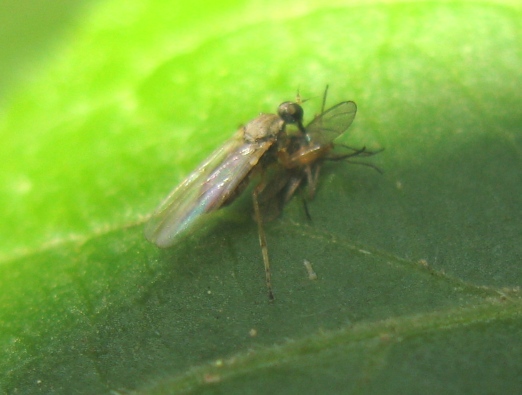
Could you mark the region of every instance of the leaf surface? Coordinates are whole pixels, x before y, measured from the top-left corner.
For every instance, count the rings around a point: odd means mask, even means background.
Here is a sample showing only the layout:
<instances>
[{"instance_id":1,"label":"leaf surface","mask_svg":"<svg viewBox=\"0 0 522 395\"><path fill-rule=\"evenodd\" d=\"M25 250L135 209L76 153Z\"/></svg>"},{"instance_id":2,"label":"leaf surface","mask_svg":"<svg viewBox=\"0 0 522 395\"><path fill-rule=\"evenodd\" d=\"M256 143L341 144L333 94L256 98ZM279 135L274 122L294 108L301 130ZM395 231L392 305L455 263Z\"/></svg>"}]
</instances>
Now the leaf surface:
<instances>
[{"instance_id":1,"label":"leaf surface","mask_svg":"<svg viewBox=\"0 0 522 395\"><path fill-rule=\"evenodd\" d=\"M0 237L0 390L9 393L242 393L519 393L522 389L521 229L522 197L521 85L522 81L521 9L510 2L343 3L220 2L218 7L202 3L112 1L93 6L33 79L7 100L0 111L0 193L2 197ZM143 223L163 197L218 145L260 112L274 112L281 102L293 99L299 87L308 120L321 109L320 96L329 83L329 106L348 99L357 102L358 112L352 127L337 141L351 146L385 150L369 160L385 171L383 176L367 167L338 162L325 163L315 200L308 202L309 220L299 197L293 198L279 219L266 224L276 302L268 302L250 195L246 192L237 202L209 217L208 223L173 249L160 250L143 239ZM302 262L310 260L319 279L310 281Z\"/></svg>"}]
</instances>

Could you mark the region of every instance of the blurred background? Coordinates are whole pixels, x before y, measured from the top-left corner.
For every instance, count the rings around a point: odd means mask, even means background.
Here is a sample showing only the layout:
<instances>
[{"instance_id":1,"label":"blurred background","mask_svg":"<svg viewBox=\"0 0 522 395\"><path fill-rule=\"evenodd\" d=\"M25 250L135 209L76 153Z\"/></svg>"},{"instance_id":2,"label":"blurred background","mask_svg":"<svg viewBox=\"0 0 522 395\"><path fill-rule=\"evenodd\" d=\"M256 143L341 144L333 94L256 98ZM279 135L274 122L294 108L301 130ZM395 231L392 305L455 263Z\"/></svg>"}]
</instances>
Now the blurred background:
<instances>
[{"instance_id":1,"label":"blurred background","mask_svg":"<svg viewBox=\"0 0 522 395\"><path fill-rule=\"evenodd\" d=\"M28 1L4 0L0 2L0 104L4 101L6 95L19 84L29 81L38 68L37 64L45 61L47 53L54 53L53 46L60 45L60 40L68 31L96 0L79 0L75 1L57 0L32 0Z\"/></svg>"}]
</instances>

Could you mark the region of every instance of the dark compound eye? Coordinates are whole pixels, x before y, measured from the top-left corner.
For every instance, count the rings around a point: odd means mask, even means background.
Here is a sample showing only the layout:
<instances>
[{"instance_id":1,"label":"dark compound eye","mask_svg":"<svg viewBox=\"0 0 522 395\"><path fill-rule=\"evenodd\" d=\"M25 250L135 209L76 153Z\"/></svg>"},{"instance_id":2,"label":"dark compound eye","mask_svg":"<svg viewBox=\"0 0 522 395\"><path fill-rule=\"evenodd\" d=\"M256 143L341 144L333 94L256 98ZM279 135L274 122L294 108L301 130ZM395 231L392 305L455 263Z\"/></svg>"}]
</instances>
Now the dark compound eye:
<instances>
[{"instance_id":1,"label":"dark compound eye","mask_svg":"<svg viewBox=\"0 0 522 395\"><path fill-rule=\"evenodd\" d=\"M298 104L294 102L283 102L278 108L278 114L286 123L293 124L297 124L301 130L302 126L303 115L304 113L302 107Z\"/></svg>"}]
</instances>

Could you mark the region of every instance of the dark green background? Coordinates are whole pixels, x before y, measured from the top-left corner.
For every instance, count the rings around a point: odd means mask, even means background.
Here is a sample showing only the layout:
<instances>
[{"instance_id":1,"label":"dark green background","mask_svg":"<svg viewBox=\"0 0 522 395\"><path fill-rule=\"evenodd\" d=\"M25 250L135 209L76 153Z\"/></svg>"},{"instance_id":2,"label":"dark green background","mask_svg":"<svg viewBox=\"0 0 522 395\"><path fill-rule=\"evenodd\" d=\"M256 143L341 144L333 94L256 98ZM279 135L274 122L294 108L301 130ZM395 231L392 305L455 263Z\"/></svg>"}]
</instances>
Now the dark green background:
<instances>
[{"instance_id":1,"label":"dark green background","mask_svg":"<svg viewBox=\"0 0 522 395\"><path fill-rule=\"evenodd\" d=\"M519 287L522 282L522 183L521 90L522 74L521 7L507 2L331 3L315 2L177 2L156 0L79 3L74 7L53 2L34 2L33 7L4 3L2 13L0 115L0 308L0 391L11 393L265 393L520 393L522 389L522 325ZM339 140L350 145L386 149L371 161L384 170L384 175L362 166L334 163L325 166L315 200L308 204L312 220L308 220L298 197L286 207L281 218L266 225L276 301L268 304L258 241L249 196L210 217L207 224L171 250L159 250L145 241L141 233L146 217L171 188L240 125L262 112L272 112L300 88L308 119L320 109L320 97L326 84L330 84L329 105L353 99L360 108L352 128ZM319 279L309 281L302 260L311 261Z\"/></svg>"}]
</instances>

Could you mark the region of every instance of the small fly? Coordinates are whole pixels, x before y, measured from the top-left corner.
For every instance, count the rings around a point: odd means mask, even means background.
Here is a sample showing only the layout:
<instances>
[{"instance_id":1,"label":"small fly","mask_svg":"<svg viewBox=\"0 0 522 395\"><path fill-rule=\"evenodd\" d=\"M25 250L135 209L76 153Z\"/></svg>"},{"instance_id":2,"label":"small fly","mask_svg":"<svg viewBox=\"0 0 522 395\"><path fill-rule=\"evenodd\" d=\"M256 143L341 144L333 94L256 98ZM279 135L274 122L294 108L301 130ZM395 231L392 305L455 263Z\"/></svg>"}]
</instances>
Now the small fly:
<instances>
[{"instance_id":1,"label":"small fly","mask_svg":"<svg viewBox=\"0 0 522 395\"><path fill-rule=\"evenodd\" d=\"M176 188L162 202L145 227L145 237L160 248L168 248L175 244L179 236L195 228L199 222L204 220L204 215L227 205L237 198L249 184L250 179L259 174L271 163L277 161L277 152L286 141L286 124L296 124L300 130L304 130L302 123L303 111L299 104L291 102L284 102L278 108L277 114L262 114L242 127L227 141L204 161ZM263 253L269 298L273 299L266 243L264 243ZM253 191L254 206L259 214L257 196L263 185L261 182ZM256 218L262 233L262 222L257 214Z\"/></svg>"},{"instance_id":2,"label":"small fly","mask_svg":"<svg viewBox=\"0 0 522 395\"><path fill-rule=\"evenodd\" d=\"M258 225L259 240L262 252L269 299L274 300L266 239L263 222L278 215L284 205L294 194L304 181L308 183L310 199L314 196L320 168L324 160L341 160L360 155L367 156L375 154L364 149L357 150L342 145L350 152L342 154L333 153L333 140L345 132L351 124L356 114L356 104L351 101L342 102L325 111L327 88L324 95L322 111L305 128L302 123L303 113L299 97L297 102L284 102L278 108L277 114L262 114L242 127L228 140L202 163L176 188L167 197L152 216L145 228L145 235L147 239L163 249L175 244L179 236L188 232L204 219L204 215L227 205L236 199L246 188L253 177L260 175L262 180L254 187L252 194L255 218ZM297 126L297 132L287 136L286 127L289 123Z\"/></svg>"}]
</instances>

